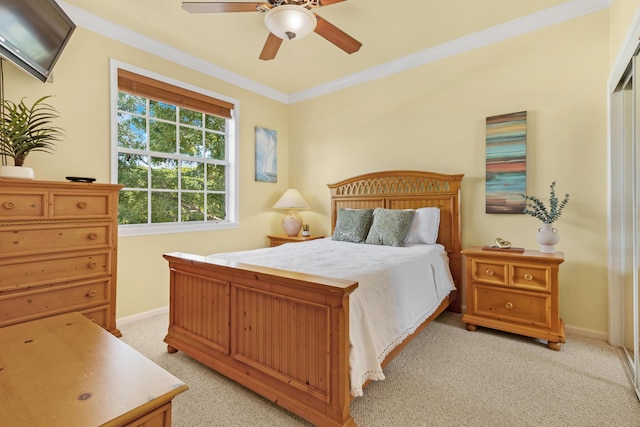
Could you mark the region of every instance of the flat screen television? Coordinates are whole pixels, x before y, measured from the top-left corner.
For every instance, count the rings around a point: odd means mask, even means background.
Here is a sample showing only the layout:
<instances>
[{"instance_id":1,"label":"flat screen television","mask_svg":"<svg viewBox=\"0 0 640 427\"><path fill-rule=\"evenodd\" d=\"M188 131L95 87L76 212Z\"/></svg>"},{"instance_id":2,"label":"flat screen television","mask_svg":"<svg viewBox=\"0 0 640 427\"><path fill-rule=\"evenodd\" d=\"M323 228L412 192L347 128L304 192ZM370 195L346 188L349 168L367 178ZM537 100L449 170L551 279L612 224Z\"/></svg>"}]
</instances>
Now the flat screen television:
<instances>
[{"instance_id":1,"label":"flat screen television","mask_svg":"<svg viewBox=\"0 0 640 427\"><path fill-rule=\"evenodd\" d=\"M0 55L35 77L44 82L49 78L54 66L76 27L72 21L54 0L0 0Z\"/></svg>"}]
</instances>

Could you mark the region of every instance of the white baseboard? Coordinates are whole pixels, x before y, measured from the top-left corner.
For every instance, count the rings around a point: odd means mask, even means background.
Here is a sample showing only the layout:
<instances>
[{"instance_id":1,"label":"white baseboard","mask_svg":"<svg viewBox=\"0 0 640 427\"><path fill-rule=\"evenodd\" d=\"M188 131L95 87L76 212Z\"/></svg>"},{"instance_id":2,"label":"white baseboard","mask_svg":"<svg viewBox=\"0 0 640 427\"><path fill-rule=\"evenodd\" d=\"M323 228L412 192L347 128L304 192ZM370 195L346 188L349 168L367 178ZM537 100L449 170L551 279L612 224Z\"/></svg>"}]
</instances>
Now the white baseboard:
<instances>
[{"instance_id":1,"label":"white baseboard","mask_svg":"<svg viewBox=\"0 0 640 427\"><path fill-rule=\"evenodd\" d=\"M120 326L128 324L137 321L156 316L157 315L164 314L169 312L169 306L165 306L148 311L117 319L117 324ZM565 325L565 330L567 334L573 334L606 341L608 340L608 334L605 332L584 328L569 325ZM466 306L462 306L463 314L466 310Z\"/></svg>"},{"instance_id":2,"label":"white baseboard","mask_svg":"<svg viewBox=\"0 0 640 427\"><path fill-rule=\"evenodd\" d=\"M122 326L130 323L148 318L153 317L157 315L164 314L169 312L169 306L165 306L148 311L128 316L116 319L117 326Z\"/></svg>"},{"instance_id":3,"label":"white baseboard","mask_svg":"<svg viewBox=\"0 0 640 427\"><path fill-rule=\"evenodd\" d=\"M568 325L565 324L565 332L568 334L573 334L583 336L609 342L609 336L607 332L604 332L585 328ZM462 313L466 313L466 305L462 305Z\"/></svg>"},{"instance_id":4,"label":"white baseboard","mask_svg":"<svg viewBox=\"0 0 640 427\"><path fill-rule=\"evenodd\" d=\"M608 341L609 337L607 332L604 332L585 328L577 327L569 325L565 325L565 330L567 334L573 334L587 337L601 340Z\"/></svg>"}]
</instances>

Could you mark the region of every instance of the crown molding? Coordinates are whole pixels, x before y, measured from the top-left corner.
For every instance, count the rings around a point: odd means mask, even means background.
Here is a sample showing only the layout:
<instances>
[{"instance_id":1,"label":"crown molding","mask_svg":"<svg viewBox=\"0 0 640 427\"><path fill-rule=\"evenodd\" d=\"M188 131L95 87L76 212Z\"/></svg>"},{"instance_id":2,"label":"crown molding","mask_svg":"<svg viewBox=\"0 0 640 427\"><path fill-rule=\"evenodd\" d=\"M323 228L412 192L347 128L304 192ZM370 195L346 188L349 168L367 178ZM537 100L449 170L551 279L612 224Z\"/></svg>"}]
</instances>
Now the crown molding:
<instances>
[{"instance_id":1,"label":"crown molding","mask_svg":"<svg viewBox=\"0 0 640 427\"><path fill-rule=\"evenodd\" d=\"M608 8L612 0L571 0L558 5L415 53L292 94L287 94L220 67L133 31L63 1L59 1L60 5L77 25L104 36L208 75L285 104L293 104L417 67L533 31Z\"/></svg>"},{"instance_id":2,"label":"crown molding","mask_svg":"<svg viewBox=\"0 0 640 427\"><path fill-rule=\"evenodd\" d=\"M405 56L361 71L290 95L289 104L300 102L376 79L384 77L482 47L533 31L604 9L610 6L612 0L573 0L565 3L465 36L410 55Z\"/></svg>"},{"instance_id":3,"label":"crown molding","mask_svg":"<svg viewBox=\"0 0 640 427\"><path fill-rule=\"evenodd\" d=\"M236 73L230 71L177 49L166 45L148 37L107 20L97 15L90 13L85 10L62 1L57 2L70 17L76 25L106 37L192 69L202 73L235 85L285 104L289 103L288 95Z\"/></svg>"}]
</instances>

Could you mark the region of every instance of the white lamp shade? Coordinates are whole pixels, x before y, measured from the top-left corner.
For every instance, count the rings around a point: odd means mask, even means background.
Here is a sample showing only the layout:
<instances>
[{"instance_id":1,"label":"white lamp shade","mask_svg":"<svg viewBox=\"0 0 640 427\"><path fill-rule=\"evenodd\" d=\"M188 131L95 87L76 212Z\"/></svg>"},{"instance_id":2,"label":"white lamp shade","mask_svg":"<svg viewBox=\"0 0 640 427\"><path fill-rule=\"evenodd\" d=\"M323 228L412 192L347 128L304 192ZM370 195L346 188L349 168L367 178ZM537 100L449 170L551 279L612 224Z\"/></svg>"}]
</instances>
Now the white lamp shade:
<instances>
[{"instance_id":1,"label":"white lamp shade","mask_svg":"<svg viewBox=\"0 0 640 427\"><path fill-rule=\"evenodd\" d=\"M314 14L309 10L301 6L295 5L283 5L271 8L265 15L265 23L270 32L282 39L286 39L290 40L303 38L314 30L317 24L317 20Z\"/></svg>"},{"instance_id":2,"label":"white lamp shade","mask_svg":"<svg viewBox=\"0 0 640 427\"><path fill-rule=\"evenodd\" d=\"M274 209L309 209L309 206L300 193L297 189L288 189L273 206Z\"/></svg>"}]
</instances>

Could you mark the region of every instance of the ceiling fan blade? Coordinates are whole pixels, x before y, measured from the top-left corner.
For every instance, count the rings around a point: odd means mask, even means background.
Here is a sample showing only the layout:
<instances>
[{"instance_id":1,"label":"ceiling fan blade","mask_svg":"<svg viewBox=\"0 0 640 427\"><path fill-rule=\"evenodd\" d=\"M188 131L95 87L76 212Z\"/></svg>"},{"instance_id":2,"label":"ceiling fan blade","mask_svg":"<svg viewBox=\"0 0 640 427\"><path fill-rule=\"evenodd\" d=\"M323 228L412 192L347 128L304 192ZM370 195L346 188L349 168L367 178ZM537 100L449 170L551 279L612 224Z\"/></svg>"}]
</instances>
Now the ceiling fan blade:
<instances>
[{"instance_id":1,"label":"ceiling fan blade","mask_svg":"<svg viewBox=\"0 0 640 427\"><path fill-rule=\"evenodd\" d=\"M270 60L274 59L276 55L283 40L272 33L270 33L267 39L260 55L258 59L265 60Z\"/></svg>"},{"instance_id":2,"label":"ceiling fan blade","mask_svg":"<svg viewBox=\"0 0 640 427\"><path fill-rule=\"evenodd\" d=\"M320 0L320 6L325 6L330 5L332 4L342 2L347 0Z\"/></svg>"},{"instance_id":3,"label":"ceiling fan blade","mask_svg":"<svg viewBox=\"0 0 640 427\"><path fill-rule=\"evenodd\" d=\"M349 54L351 54L358 51L363 44L347 34L326 20L315 14L317 19L317 25L314 31L324 38Z\"/></svg>"},{"instance_id":4,"label":"ceiling fan blade","mask_svg":"<svg viewBox=\"0 0 640 427\"><path fill-rule=\"evenodd\" d=\"M182 2L182 8L189 13L213 13L236 12L253 12L258 11L258 6L264 4L264 2L187 2Z\"/></svg>"}]
</instances>

